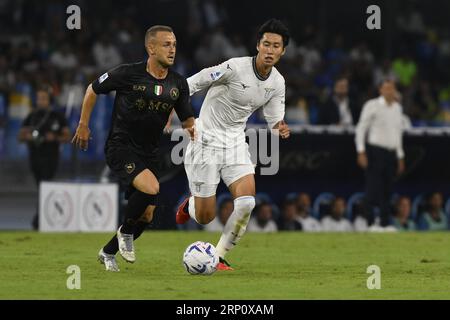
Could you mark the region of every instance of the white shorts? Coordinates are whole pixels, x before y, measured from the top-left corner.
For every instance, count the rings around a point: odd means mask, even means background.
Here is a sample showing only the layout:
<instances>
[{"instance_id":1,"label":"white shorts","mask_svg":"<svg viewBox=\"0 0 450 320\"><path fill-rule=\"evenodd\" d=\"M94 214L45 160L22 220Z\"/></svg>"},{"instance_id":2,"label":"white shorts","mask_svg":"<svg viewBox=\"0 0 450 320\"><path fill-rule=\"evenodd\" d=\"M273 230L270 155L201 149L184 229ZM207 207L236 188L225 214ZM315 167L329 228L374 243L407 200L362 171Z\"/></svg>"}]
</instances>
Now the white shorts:
<instances>
[{"instance_id":1,"label":"white shorts","mask_svg":"<svg viewBox=\"0 0 450 320\"><path fill-rule=\"evenodd\" d=\"M190 141L187 147L184 162L185 169L189 183L190 190L192 195L198 197L209 197L216 194L216 190L221 178L228 187L233 183L244 176L255 173L255 166L251 161L250 154L248 150L248 144L244 143L232 148L222 149L205 146L200 142L194 142Z\"/></svg>"}]
</instances>

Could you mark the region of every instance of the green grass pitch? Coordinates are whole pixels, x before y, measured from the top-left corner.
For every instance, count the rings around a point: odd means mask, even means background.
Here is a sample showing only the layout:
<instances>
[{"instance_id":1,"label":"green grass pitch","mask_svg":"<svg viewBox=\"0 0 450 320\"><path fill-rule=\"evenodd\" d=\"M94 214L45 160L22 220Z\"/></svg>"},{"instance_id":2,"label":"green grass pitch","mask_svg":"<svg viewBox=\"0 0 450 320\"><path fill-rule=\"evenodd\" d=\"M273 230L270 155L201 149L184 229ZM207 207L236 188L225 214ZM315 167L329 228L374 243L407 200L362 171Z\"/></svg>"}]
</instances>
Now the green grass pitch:
<instances>
[{"instance_id":1,"label":"green grass pitch","mask_svg":"<svg viewBox=\"0 0 450 320\"><path fill-rule=\"evenodd\" d=\"M450 233L412 233L354 234L320 233L316 234L294 233L256 234L247 233L238 245L227 257L236 270L229 272L217 272L211 276L194 276L187 274L182 265L182 255L186 246L198 239L216 244L220 234L197 232L166 232L147 231L136 242L137 262L129 265L118 256L121 271L117 273L106 272L96 259L98 250L109 238L111 234L44 234L32 232L0 232L0 299L190 299L431 299L450 299ZM79 265L81 272L81 290L68 290L65 283L70 275L65 271L69 265ZM381 270L381 290L368 290L366 283L370 274L366 273L369 265L378 265Z\"/></svg>"}]
</instances>

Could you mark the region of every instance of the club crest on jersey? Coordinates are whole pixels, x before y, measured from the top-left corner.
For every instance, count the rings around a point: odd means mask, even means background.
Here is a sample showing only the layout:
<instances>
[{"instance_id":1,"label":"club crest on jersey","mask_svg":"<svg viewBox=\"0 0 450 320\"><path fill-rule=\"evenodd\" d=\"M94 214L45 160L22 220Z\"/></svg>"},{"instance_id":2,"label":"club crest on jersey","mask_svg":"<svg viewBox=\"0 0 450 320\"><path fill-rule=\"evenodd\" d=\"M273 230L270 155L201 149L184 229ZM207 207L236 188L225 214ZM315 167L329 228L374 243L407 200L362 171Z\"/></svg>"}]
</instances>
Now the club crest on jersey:
<instances>
[{"instance_id":1,"label":"club crest on jersey","mask_svg":"<svg viewBox=\"0 0 450 320\"><path fill-rule=\"evenodd\" d=\"M276 89L270 88L265 88L265 96L264 96L266 99L270 97L270 94Z\"/></svg>"},{"instance_id":2,"label":"club crest on jersey","mask_svg":"<svg viewBox=\"0 0 450 320\"><path fill-rule=\"evenodd\" d=\"M163 87L160 85L155 85L154 90L154 94L158 96L160 96L163 92Z\"/></svg>"},{"instance_id":3,"label":"club crest on jersey","mask_svg":"<svg viewBox=\"0 0 450 320\"><path fill-rule=\"evenodd\" d=\"M218 71L211 73L210 76L213 81L214 81L220 78L222 75L220 71Z\"/></svg>"},{"instance_id":4,"label":"club crest on jersey","mask_svg":"<svg viewBox=\"0 0 450 320\"><path fill-rule=\"evenodd\" d=\"M177 99L179 95L179 91L178 88L172 88L170 91L170 97L174 100L176 100Z\"/></svg>"}]
</instances>

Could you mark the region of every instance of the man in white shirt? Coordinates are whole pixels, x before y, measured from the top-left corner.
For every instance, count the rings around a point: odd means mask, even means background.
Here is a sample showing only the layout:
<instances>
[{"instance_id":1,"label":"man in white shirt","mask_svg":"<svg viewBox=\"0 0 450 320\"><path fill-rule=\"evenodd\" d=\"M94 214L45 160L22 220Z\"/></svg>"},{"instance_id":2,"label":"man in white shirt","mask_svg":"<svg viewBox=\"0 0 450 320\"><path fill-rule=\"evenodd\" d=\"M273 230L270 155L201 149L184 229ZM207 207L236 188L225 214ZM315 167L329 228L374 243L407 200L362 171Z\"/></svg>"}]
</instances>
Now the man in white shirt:
<instances>
[{"instance_id":1,"label":"man in white shirt","mask_svg":"<svg viewBox=\"0 0 450 320\"><path fill-rule=\"evenodd\" d=\"M336 197L332 202L330 215L325 216L321 221L322 230L328 232L349 232L354 230L349 220L345 217L346 211L346 204L344 199L340 197Z\"/></svg>"},{"instance_id":2,"label":"man in white shirt","mask_svg":"<svg viewBox=\"0 0 450 320\"><path fill-rule=\"evenodd\" d=\"M389 203L391 192L396 174L401 174L404 170L404 153L402 145L402 134L403 128L402 123L403 115L401 105L396 101L397 93L396 87L394 81L390 80L384 80L380 87L380 97L367 101L363 108L359 122L357 126L355 139L357 152L358 154L357 159L358 165L366 171L366 190L365 209L370 225L374 220L374 207L378 207L380 211L381 225L384 227L389 225L390 212ZM366 133L367 135L367 149L366 146Z\"/></svg>"},{"instance_id":3,"label":"man in white shirt","mask_svg":"<svg viewBox=\"0 0 450 320\"><path fill-rule=\"evenodd\" d=\"M311 207L311 199L308 193L302 192L298 194L296 201L297 213L297 220L302 226L302 230L306 232L316 232L321 231L321 226L318 220L310 215Z\"/></svg>"},{"instance_id":4,"label":"man in white shirt","mask_svg":"<svg viewBox=\"0 0 450 320\"><path fill-rule=\"evenodd\" d=\"M256 57L247 57L233 58L217 66L206 68L187 79L191 95L203 89L208 90L195 126L198 138L187 146L184 162L192 196L184 201L177 211L176 223L183 224L191 217L201 224L207 224L215 218L216 189L221 177L228 187L234 201L234 209L225 226L217 247L217 251L220 257L219 270L233 270L224 259L225 254L233 248L244 234L252 211L255 206L255 195L254 166L251 161L245 137L246 122L253 112L262 107L264 115L270 129L278 129L281 138L289 138L289 128L283 119L285 112L285 82L283 77L274 66L284 54L289 41L289 31L279 20L271 19L262 25L257 34L257 47L258 53Z\"/></svg>"},{"instance_id":5,"label":"man in white shirt","mask_svg":"<svg viewBox=\"0 0 450 320\"><path fill-rule=\"evenodd\" d=\"M255 216L251 218L249 222L247 227L247 231L252 232L274 232L278 231L278 227L272 217L272 206L268 203L263 202L255 208Z\"/></svg>"}]
</instances>

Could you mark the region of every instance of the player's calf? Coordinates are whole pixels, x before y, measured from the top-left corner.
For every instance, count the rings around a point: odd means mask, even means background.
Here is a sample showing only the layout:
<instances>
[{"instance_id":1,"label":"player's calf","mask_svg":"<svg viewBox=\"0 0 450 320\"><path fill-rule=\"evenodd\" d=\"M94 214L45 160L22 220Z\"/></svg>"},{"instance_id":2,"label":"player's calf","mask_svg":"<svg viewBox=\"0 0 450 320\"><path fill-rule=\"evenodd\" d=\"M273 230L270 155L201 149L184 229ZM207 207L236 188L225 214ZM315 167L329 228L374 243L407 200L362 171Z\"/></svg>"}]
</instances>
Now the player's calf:
<instances>
[{"instance_id":1,"label":"player's calf","mask_svg":"<svg viewBox=\"0 0 450 320\"><path fill-rule=\"evenodd\" d=\"M203 208L199 209L196 209L195 216L196 214L196 221L200 224L205 225L211 222L215 217L215 208Z\"/></svg>"}]
</instances>

